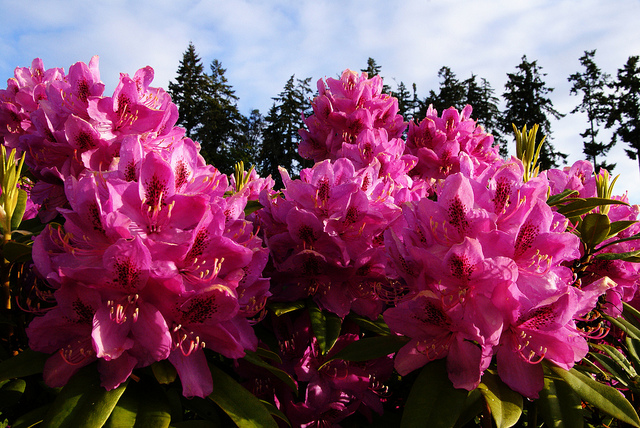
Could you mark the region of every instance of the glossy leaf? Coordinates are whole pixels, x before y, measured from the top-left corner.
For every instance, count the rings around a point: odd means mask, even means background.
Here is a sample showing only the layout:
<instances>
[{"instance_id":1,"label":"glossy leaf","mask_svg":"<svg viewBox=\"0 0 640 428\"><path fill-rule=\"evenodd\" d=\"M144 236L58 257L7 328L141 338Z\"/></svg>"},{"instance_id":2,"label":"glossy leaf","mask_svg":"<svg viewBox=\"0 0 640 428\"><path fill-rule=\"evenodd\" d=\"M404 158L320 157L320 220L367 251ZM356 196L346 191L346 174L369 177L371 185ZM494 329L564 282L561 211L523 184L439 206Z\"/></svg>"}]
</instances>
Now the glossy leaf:
<instances>
[{"instance_id":1,"label":"glossy leaf","mask_svg":"<svg viewBox=\"0 0 640 428\"><path fill-rule=\"evenodd\" d=\"M141 394L135 383L132 383L121 396L113 410L109 418L106 422L103 428L125 428L134 427L140 403Z\"/></svg>"},{"instance_id":2,"label":"glossy leaf","mask_svg":"<svg viewBox=\"0 0 640 428\"><path fill-rule=\"evenodd\" d=\"M31 258L32 246L26 244L13 241L7 241L3 247L3 252L4 258L10 262L14 262L27 261Z\"/></svg>"},{"instance_id":3,"label":"glossy leaf","mask_svg":"<svg viewBox=\"0 0 640 428\"><path fill-rule=\"evenodd\" d=\"M49 409L44 422L44 427L78 428L103 426L107 420L127 386L127 381L114 390L108 391L100 385L100 381L95 363L83 368L74 375L62 389Z\"/></svg>"},{"instance_id":4,"label":"glossy leaf","mask_svg":"<svg viewBox=\"0 0 640 428\"><path fill-rule=\"evenodd\" d=\"M523 403L523 399L520 394L510 389L507 385L502 382L498 376L486 371L478 388L484 397L496 424L497 428L507 428L511 427L517 423L522 413Z\"/></svg>"},{"instance_id":5,"label":"glossy leaf","mask_svg":"<svg viewBox=\"0 0 640 428\"><path fill-rule=\"evenodd\" d=\"M304 301L296 301L294 302L277 302L271 303L267 306L275 313L276 316L280 316L285 314L291 312L302 309L306 306Z\"/></svg>"},{"instance_id":6,"label":"glossy leaf","mask_svg":"<svg viewBox=\"0 0 640 428\"><path fill-rule=\"evenodd\" d=\"M389 328L384 321L382 315L379 315L378 319L374 320L356 315L351 313L346 317L350 320L354 321L359 326L363 329L382 336L390 335L392 334Z\"/></svg>"},{"instance_id":7,"label":"glossy leaf","mask_svg":"<svg viewBox=\"0 0 640 428\"><path fill-rule=\"evenodd\" d=\"M636 367L640 367L640 340L632 338L628 336L624 339L629 353L629 356Z\"/></svg>"},{"instance_id":8,"label":"glossy leaf","mask_svg":"<svg viewBox=\"0 0 640 428\"><path fill-rule=\"evenodd\" d=\"M445 359L440 359L429 363L423 368L413 384L404 409L400 428L443 428L453 426L459 417L468 394L465 390L454 388L447 374Z\"/></svg>"},{"instance_id":9,"label":"glossy leaf","mask_svg":"<svg viewBox=\"0 0 640 428\"><path fill-rule=\"evenodd\" d=\"M598 206L616 204L629 205L626 203L621 201L603 198L597 198L571 198L566 200L567 204L558 207L558 212L568 217L573 217L588 213Z\"/></svg>"},{"instance_id":10,"label":"glossy leaf","mask_svg":"<svg viewBox=\"0 0 640 428\"><path fill-rule=\"evenodd\" d=\"M640 340L640 329L628 321L621 317L615 318L606 315L603 317L623 331L628 335L636 339Z\"/></svg>"},{"instance_id":11,"label":"glossy leaf","mask_svg":"<svg viewBox=\"0 0 640 428\"><path fill-rule=\"evenodd\" d=\"M621 260L633 262L636 262L636 260L640 259L640 249L635 251L624 252L618 253L600 253L595 255L595 258L603 260Z\"/></svg>"},{"instance_id":12,"label":"glossy leaf","mask_svg":"<svg viewBox=\"0 0 640 428\"><path fill-rule=\"evenodd\" d=\"M634 224L638 222L636 221L615 221L610 224L610 228L609 237L613 236L622 231L628 228Z\"/></svg>"},{"instance_id":13,"label":"glossy leaf","mask_svg":"<svg viewBox=\"0 0 640 428\"><path fill-rule=\"evenodd\" d=\"M566 202L565 200L569 198L573 195L578 195L579 193L574 190L568 189L558 194L549 196L547 200L547 205L552 206L560 204Z\"/></svg>"},{"instance_id":14,"label":"glossy leaf","mask_svg":"<svg viewBox=\"0 0 640 428\"><path fill-rule=\"evenodd\" d=\"M268 359L277 363L280 364L282 363L282 360L278 354L267 349L260 347L258 347L255 353L260 357Z\"/></svg>"},{"instance_id":15,"label":"glossy leaf","mask_svg":"<svg viewBox=\"0 0 640 428\"><path fill-rule=\"evenodd\" d=\"M247 350L245 357L242 358L247 362L256 366L264 368L282 381L293 391L296 396L298 395L298 389L296 384L293 378L286 372L278 368L271 365L260 358L257 353Z\"/></svg>"},{"instance_id":16,"label":"glossy leaf","mask_svg":"<svg viewBox=\"0 0 640 428\"><path fill-rule=\"evenodd\" d=\"M171 421L171 408L167 396L159 384L151 382L142 382L139 386L143 392L140 396L140 402L136 418L136 422L133 428L168 428Z\"/></svg>"},{"instance_id":17,"label":"glossy leaf","mask_svg":"<svg viewBox=\"0 0 640 428\"><path fill-rule=\"evenodd\" d=\"M167 360L154 362L151 366L152 371L157 381L161 384L169 384L175 381L177 377L177 372L174 366Z\"/></svg>"},{"instance_id":18,"label":"glossy leaf","mask_svg":"<svg viewBox=\"0 0 640 428\"><path fill-rule=\"evenodd\" d=\"M11 428L30 428L36 426L40 426L44 419L48 410L49 406L45 405L20 416L15 420L11 426Z\"/></svg>"},{"instance_id":19,"label":"glossy leaf","mask_svg":"<svg viewBox=\"0 0 640 428\"><path fill-rule=\"evenodd\" d=\"M484 407L484 398L478 387L468 393L467 397L462 407L462 410L458 419L455 424L454 428L459 428L464 426L471 421L483 411Z\"/></svg>"},{"instance_id":20,"label":"glossy leaf","mask_svg":"<svg viewBox=\"0 0 640 428\"><path fill-rule=\"evenodd\" d=\"M309 301L307 305L312 329L317 341L322 354L325 355L332 348L340 334L342 322L341 318L334 314L320 309L316 304L311 301Z\"/></svg>"},{"instance_id":21,"label":"glossy leaf","mask_svg":"<svg viewBox=\"0 0 640 428\"><path fill-rule=\"evenodd\" d=\"M540 391L539 398L536 402L543 418L547 426L551 428L583 428L584 424L584 419L581 399L565 381L555 376L545 376L544 383L544 388Z\"/></svg>"},{"instance_id":22,"label":"glossy leaf","mask_svg":"<svg viewBox=\"0 0 640 428\"><path fill-rule=\"evenodd\" d=\"M600 383L588 376L580 372L574 368L568 371L558 367L552 364L548 364L549 370L566 382L577 394L581 399L594 406L603 412L621 421L636 427L640 428L640 419L630 402L614 388Z\"/></svg>"},{"instance_id":23,"label":"glossy leaf","mask_svg":"<svg viewBox=\"0 0 640 428\"><path fill-rule=\"evenodd\" d=\"M627 359L625 355L613 346L606 344L597 344L593 347L604 352L622 369L631 377L634 377L638 375L636 371L632 365Z\"/></svg>"},{"instance_id":24,"label":"glossy leaf","mask_svg":"<svg viewBox=\"0 0 640 428\"><path fill-rule=\"evenodd\" d=\"M14 230L18 229L22 220L25 211L28 198L28 195L26 191L22 189L18 189L18 193L17 204L11 219L11 229Z\"/></svg>"},{"instance_id":25,"label":"glossy leaf","mask_svg":"<svg viewBox=\"0 0 640 428\"><path fill-rule=\"evenodd\" d=\"M262 206L264 205L260 204L257 200L249 200L244 210L245 217L256 211L264 207Z\"/></svg>"},{"instance_id":26,"label":"glossy leaf","mask_svg":"<svg viewBox=\"0 0 640 428\"><path fill-rule=\"evenodd\" d=\"M27 349L17 355L0 363L0 381L16 378L20 378L34 374L42 373L44 366L44 364L49 355Z\"/></svg>"},{"instance_id":27,"label":"glossy leaf","mask_svg":"<svg viewBox=\"0 0 640 428\"><path fill-rule=\"evenodd\" d=\"M275 406L271 403L263 400L260 400L261 402L270 413L271 415L276 417L278 418L285 423L291 428L291 424L286 415Z\"/></svg>"},{"instance_id":28,"label":"glossy leaf","mask_svg":"<svg viewBox=\"0 0 640 428\"><path fill-rule=\"evenodd\" d=\"M585 216L580 226L580 230L581 240L586 244L589 249L594 249L596 245L603 241L609 235L610 227L610 222L607 215L595 213L592 213Z\"/></svg>"},{"instance_id":29,"label":"glossy leaf","mask_svg":"<svg viewBox=\"0 0 640 428\"><path fill-rule=\"evenodd\" d=\"M334 355L331 359L339 359L347 361L365 361L387 356L396 352L410 340L402 336L390 335L392 336L379 336L367 338L363 338L350 343Z\"/></svg>"},{"instance_id":30,"label":"glossy leaf","mask_svg":"<svg viewBox=\"0 0 640 428\"><path fill-rule=\"evenodd\" d=\"M6 408L15 404L18 402L24 393L26 385L26 382L22 379L15 379L5 382L0 388L0 409Z\"/></svg>"},{"instance_id":31,"label":"glossy leaf","mask_svg":"<svg viewBox=\"0 0 640 428\"><path fill-rule=\"evenodd\" d=\"M210 366L214 388L213 392L209 396L234 422L238 427L245 428L255 427L256 428L278 428L277 424L260 400L251 393L227 374L215 366Z\"/></svg>"}]
</instances>

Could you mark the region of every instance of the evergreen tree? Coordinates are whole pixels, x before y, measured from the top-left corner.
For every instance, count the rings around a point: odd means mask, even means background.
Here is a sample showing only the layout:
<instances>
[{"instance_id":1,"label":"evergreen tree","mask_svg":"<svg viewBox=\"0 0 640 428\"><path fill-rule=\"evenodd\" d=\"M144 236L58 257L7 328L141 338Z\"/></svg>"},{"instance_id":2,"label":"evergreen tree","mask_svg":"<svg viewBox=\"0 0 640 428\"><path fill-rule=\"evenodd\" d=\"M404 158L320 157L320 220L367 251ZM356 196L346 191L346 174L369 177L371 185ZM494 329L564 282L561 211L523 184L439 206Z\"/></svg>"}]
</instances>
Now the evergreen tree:
<instances>
[{"instance_id":1,"label":"evergreen tree","mask_svg":"<svg viewBox=\"0 0 640 428\"><path fill-rule=\"evenodd\" d=\"M403 116L405 120L410 120L416 113L417 106L418 106L416 94L416 86L414 82L413 87L413 95L409 92L405 84L401 81L398 85L397 90L392 92L390 94L398 100L398 105L399 113Z\"/></svg>"},{"instance_id":2,"label":"evergreen tree","mask_svg":"<svg viewBox=\"0 0 640 428\"><path fill-rule=\"evenodd\" d=\"M466 104L467 92L464 84L459 80L454 72L447 66L443 66L438 73L438 77L440 78L439 91L437 94L431 89L429 94L421 104L419 112L419 117L424 118L430 105L437 110L439 114L447 108L453 107L459 110L463 108Z\"/></svg>"},{"instance_id":3,"label":"evergreen tree","mask_svg":"<svg viewBox=\"0 0 640 428\"><path fill-rule=\"evenodd\" d=\"M202 125L195 134L195 138L202 144L202 153L207 161L226 173L231 172L237 160L233 158L232 154L237 153L236 146L242 145L242 132L245 119L237 107L238 98L225 76L226 69L224 69L219 61L214 59L210 65L211 74L207 75L207 84L204 89L204 110L202 118Z\"/></svg>"},{"instance_id":4,"label":"evergreen tree","mask_svg":"<svg viewBox=\"0 0 640 428\"><path fill-rule=\"evenodd\" d=\"M184 53L177 72L176 82L169 82L168 87L168 92L171 96L174 103L178 106L179 112L179 117L177 124L185 128L187 137L192 138L201 126L203 122L202 116L204 111L204 96L208 81L202 62L195 50L195 46L190 42L188 48Z\"/></svg>"},{"instance_id":5,"label":"evergreen tree","mask_svg":"<svg viewBox=\"0 0 640 428\"><path fill-rule=\"evenodd\" d=\"M244 164L247 171L252 166L258 166L260 158L263 134L265 126L265 120L258 109L253 109L248 117L245 117L241 128L241 132L235 145L230 148L230 157L233 161L234 165L241 160Z\"/></svg>"},{"instance_id":6,"label":"evergreen tree","mask_svg":"<svg viewBox=\"0 0 640 428\"><path fill-rule=\"evenodd\" d=\"M507 73L508 79L503 96L506 102L506 107L504 111L502 128L506 135L511 135L513 131L512 123L519 129L526 125L529 130L534 124L538 124L540 128L539 138L547 136L540 154L540 161L541 169L546 169L558 167L558 159L564 160L567 156L566 154L556 151L551 142L551 124L549 116L558 119L565 116L553 108L553 102L546 96L554 90L548 87L542 79L547 73L541 73L542 68L537 65L537 61L529 62L525 54L515 73Z\"/></svg>"},{"instance_id":7,"label":"evergreen tree","mask_svg":"<svg viewBox=\"0 0 640 428\"><path fill-rule=\"evenodd\" d=\"M586 51L579 60L584 69L583 73L574 73L567 80L573 83L570 93L574 95L583 94L582 101L571 113L581 112L587 114L588 128L580 134L583 139L583 152L593 164L596 172L601 168L611 171L615 168L615 163L611 164L606 163L606 156L616 141L612 141L607 144L596 140L599 131L598 126L606 122L611 110L604 90L610 83L610 75L602 72L594 62L595 50ZM602 161L598 163L598 156L602 156Z\"/></svg>"},{"instance_id":8,"label":"evergreen tree","mask_svg":"<svg viewBox=\"0 0 640 428\"><path fill-rule=\"evenodd\" d=\"M612 98L612 109L607 121L607 127L618 126L614 131L613 140L614 144L618 137L630 146L630 149L625 149L628 156L632 159L638 161L640 168L640 71L639 56L630 56L623 68L618 70L616 79L610 87L615 91Z\"/></svg>"},{"instance_id":9,"label":"evergreen tree","mask_svg":"<svg viewBox=\"0 0 640 428\"><path fill-rule=\"evenodd\" d=\"M285 85L283 90L278 96L273 98L274 102L265 119L262 147L260 157L261 164L259 170L261 176L271 175L276 182L276 187L282 186L282 182L278 170L278 166L284 167L292 176L297 175L302 168L313 166L312 162L300 157L298 153L298 147L300 140L299 130L304 126L301 114L309 115L311 107L310 96L312 92L310 85L311 78L297 79L292 75Z\"/></svg>"},{"instance_id":10,"label":"evergreen tree","mask_svg":"<svg viewBox=\"0 0 640 428\"><path fill-rule=\"evenodd\" d=\"M476 75L472 74L471 77L462 82L466 90L466 100L465 104L471 105L473 109L472 114L472 118L476 120L478 124L483 126L486 131L494 136L494 142L499 145L502 157L507 155L506 146L506 140L502 131L502 115L498 106L499 100L495 95L495 91L490 84L485 78L481 78L480 84L476 79Z\"/></svg>"},{"instance_id":11,"label":"evergreen tree","mask_svg":"<svg viewBox=\"0 0 640 428\"><path fill-rule=\"evenodd\" d=\"M366 72L369 79L373 78L375 76L380 74L381 68L376 62L374 58L369 57L367 61L367 68L359 70L362 72ZM382 92L385 93L390 93L391 89L389 86L383 83Z\"/></svg>"}]
</instances>

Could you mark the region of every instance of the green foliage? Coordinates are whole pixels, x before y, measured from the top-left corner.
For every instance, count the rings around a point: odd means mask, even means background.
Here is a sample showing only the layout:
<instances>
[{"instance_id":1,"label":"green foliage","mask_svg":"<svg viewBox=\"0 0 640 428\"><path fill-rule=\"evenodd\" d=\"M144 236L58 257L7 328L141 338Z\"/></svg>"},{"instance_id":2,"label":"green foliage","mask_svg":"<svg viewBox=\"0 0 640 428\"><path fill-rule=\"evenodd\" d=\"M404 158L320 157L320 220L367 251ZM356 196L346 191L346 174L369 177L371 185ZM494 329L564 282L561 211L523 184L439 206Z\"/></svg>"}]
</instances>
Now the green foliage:
<instances>
[{"instance_id":1,"label":"green foliage","mask_svg":"<svg viewBox=\"0 0 640 428\"><path fill-rule=\"evenodd\" d=\"M546 136L547 142L543 147L540 153L540 169L545 170L557 167L559 160L563 160L568 156L556 150L550 142L551 130L550 117L558 119L565 116L553 108L553 103L548 96L554 89L547 86L543 79L546 74L541 72L542 68L535 61L529 62L525 54L514 73L507 73L508 78L503 95L506 105L503 115L503 129L505 133L509 133L514 125L519 129L526 125L538 124L542 133Z\"/></svg>"}]
</instances>

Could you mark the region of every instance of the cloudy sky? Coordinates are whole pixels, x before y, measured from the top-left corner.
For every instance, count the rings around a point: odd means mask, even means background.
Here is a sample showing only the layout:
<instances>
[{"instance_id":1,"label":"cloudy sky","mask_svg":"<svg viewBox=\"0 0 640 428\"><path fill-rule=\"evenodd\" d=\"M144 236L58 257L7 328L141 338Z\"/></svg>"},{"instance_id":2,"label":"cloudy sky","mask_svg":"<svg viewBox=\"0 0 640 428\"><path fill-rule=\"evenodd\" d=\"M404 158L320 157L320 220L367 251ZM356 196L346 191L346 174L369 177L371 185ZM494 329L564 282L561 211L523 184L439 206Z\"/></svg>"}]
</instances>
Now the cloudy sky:
<instances>
[{"instance_id":1,"label":"cloudy sky","mask_svg":"<svg viewBox=\"0 0 640 428\"><path fill-rule=\"evenodd\" d=\"M265 113L290 76L318 78L335 77L346 68L358 70L366 67L367 57L375 59L387 84L393 87L401 81L417 85L418 95L423 97L438 86L437 70L446 65L462 80L473 74L488 80L499 96L503 93L508 72L514 72L523 55L541 65L548 86L555 89L550 96L557 111L569 113L581 99L570 95L569 75L582 70L578 60L585 50L597 49L595 61L602 70L614 76L631 55L640 55L640 0L363 0L223 0L113 0L109 1L43 0L16 1L0 0L0 83L13 76L14 67L29 66L34 57L42 58L46 67L68 67L76 61L88 62L93 55L100 55L101 76L109 94L114 90L120 72L132 74L139 68L149 65L155 69L154 86L166 87L174 78L182 56L191 40L206 66L215 58L227 69L226 76L239 97L239 107L245 115L254 107ZM582 157L582 141L579 135L586 127L586 118L578 114L568 114L563 119L552 123L554 146L569 155L570 164ZM631 202L640 203L640 177L637 163L626 158L621 142L611 153L610 160L619 163L613 174L621 174L616 188L618 194L628 189Z\"/></svg>"}]
</instances>

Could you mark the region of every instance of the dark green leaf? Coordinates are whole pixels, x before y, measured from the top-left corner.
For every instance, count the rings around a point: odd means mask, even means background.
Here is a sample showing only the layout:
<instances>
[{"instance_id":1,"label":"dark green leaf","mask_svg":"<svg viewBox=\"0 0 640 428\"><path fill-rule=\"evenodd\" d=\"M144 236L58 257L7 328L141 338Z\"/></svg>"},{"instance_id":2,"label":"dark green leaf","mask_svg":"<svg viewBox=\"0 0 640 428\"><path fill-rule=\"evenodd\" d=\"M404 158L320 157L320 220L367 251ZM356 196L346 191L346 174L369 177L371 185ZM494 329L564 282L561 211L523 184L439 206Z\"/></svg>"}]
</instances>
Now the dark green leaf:
<instances>
[{"instance_id":1,"label":"dark green leaf","mask_svg":"<svg viewBox=\"0 0 640 428\"><path fill-rule=\"evenodd\" d=\"M563 203L566 199L575 194L577 196L578 192L574 190L567 189L560 193L556 195L552 195L547 199L547 203L550 207L551 206L557 205Z\"/></svg>"},{"instance_id":2,"label":"dark green leaf","mask_svg":"<svg viewBox=\"0 0 640 428\"><path fill-rule=\"evenodd\" d=\"M468 394L465 390L454 388L448 377L445 360L441 359L429 363L423 368L413 384L404 409L400 428L416 428L420 427L429 428L452 427L459 417Z\"/></svg>"},{"instance_id":3,"label":"dark green leaf","mask_svg":"<svg viewBox=\"0 0 640 428\"><path fill-rule=\"evenodd\" d=\"M282 360L278 354L267 349L261 347L257 347L256 354L260 357L268 359L274 361L279 364L281 364Z\"/></svg>"},{"instance_id":4,"label":"dark green leaf","mask_svg":"<svg viewBox=\"0 0 640 428\"><path fill-rule=\"evenodd\" d=\"M510 428L518 422L522 413L523 403L522 395L510 389L507 385L502 382L498 376L486 371L478 388L484 397L498 428Z\"/></svg>"},{"instance_id":5,"label":"dark green leaf","mask_svg":"<svg viewBox=\"0 0 640 428\"><path fill-rule=\"evenodd\" d=\"M139 408L136 417L134 428L168 428L171 421L171 409L169 401L165 393L158 383L151 382L144 382L139 385L141 391Z\"/></svg>"},{"instance_id":6,"label":"dark green leaf","mask_svg":"<svg viewBox=\"0 0 640 428\"><path fill-rule=\"evenodd\" d=\"M170 425L170 428L216 428L221 426L220 424L215 422L202 420L190 420L186 421L182 421Z\"/></svg>"},{"instance_id":7,"label":"dark green leaf","mask_svg":"<svg viewBox=\"0 0 640 428\"><path fill-rule=\"evenodd\" d=\"M610 224L610 228L609 237L613 236L622 231L628 228L634 224L638 222L636 221L615 221Z\"/></svg>"},{"instance_id":8,"label":"dark green leaf","mask_svg":"<svg viewBox=\"0 0 640 428\"><path fill-rule=\"evenodd\" d=\"M22 396L25 390L26 382L22 379L14 379L8 381L1 386L0 391L0 409L6 408L13 405L17 403Z\"/></svg>"},{"instance_id":9,"label":"dark green leaf","mask_svg":"<svg viewBox=\"0 0 640 428\"><path fill-rule=\"evenodd\" d=\"M623 314L628 320L630 316L640 321L640 311L626 302L623 302Z\"/></svg>"},{"instance_id":10,"label":"dark green leaf","mask_svg":"<svg viewBox=\"0 0 640 428\"><path fill-rule=\"evenodd\" d=\"M262 204L261 204L256 200L249 200L244 210L245 217L256 211L259 209L263 208Z\"/></svg>"},{"instance_id":11,"label":"dark green leaf","mask_svg":"<svg viewBox=\"0 0 640 428\"><path fill-rule=\"evenodd\" d=\"M629 401L614 388L600 383L588 376L574 369L568 371L549 363L547 367L555 374L565 381L582 399L605 413L633 426L640 428L640 418Z\"/></svg>"},{"instance_id":12,"label":"dark green leaf","mask_svg":"<svg viewBox=\"0 0 640 428\"><path fill-rule=\"evenodd\" d=\"M118 401L111 414L105 424L103 428L130 428L134 426L140 403L140 399L144 392L141 392L136 383L131 383Z\"/></svg>"},{"instance_id":13,"label":"dark green leaf","mask_svg":"<svg viewBox=\"0 0 640 428\"><path fill-rule=\"evenodd\" d=\"M590 213L585 216L580 226L580 230L581 240L586 244L589 249L594 249L596 245L603 241L608 236L610 229L610 222L607 215L595 213Z\"/></svg>"},{"instance_id":14,"label":"dark green leaf","mask_svg":"<svg viewBox=\"0 0 640 428\"><path fill-rule=\"evenodd\" d=\"M42 373L44 366L44 364L49 355L27 349L26 350L15 356L7 360L0 362L0 381L28 376L34 374Z\"/></svg>"},{"instance_id":15,"label":"dark green leaf","mask_svg":"<svg viewBox=\"0 0 640 428\"><path fill-rule=\"evenodd\" d=\"M467 397L462 407L461 413L454 427L455 428L460 428L464 426L471 421L477 416L481 413L484 407L484 399L482 394L478 388L476 388L468 393Z\"/></svg>"},{"instance_id":16,"label":"dark green leaf","mask_svg":"<svg viewBox=\"0 0 640 428\"><path fill-rule=\"evenodd\" d=\"M25 211L28 198L28 195L26 191L22 189L18 189L18 195L17 204L11 219L11 229L14 230L18 229L22 220Z\"/></svg>"},{"instance_id":17,"label":"dark green leaf","mask_svg":"<svg viewBox=\"0 0 640 428\"><path fill-rule=\"evenodd\" d=\"M546 424L551 428L582 428L584 425L582 403L580 398L565 381L554 376L545 376L544 383L544 388L540 391L539 398L536 402Z\"/></svg>"},{"instance_id":18,"label":"dark green leaf","mask_svg":"<svg viewBox=\"0 0 640 428\"><path fill-rule=\"evenodd\" d=\"M262 400L260 400L261 402L270 413L273 416L277 417L285 423L291 428L291 424L285 414L281 411L275 406L269 402Z\"/></svg>"},{"instance_id":19,"label":"dark green leaf","mask_svg":"<svg viewBox=\"0 0 640 428\"><path fill-rule=\"evenodd\" d=\"M306 306L304 301L296 301L294 302L274 302L269 304L268 307L274 312L276 316L280 316L287 313L302 309Z\"/></svg>"},{"instance_id":20,"label":"dark green leaf","mask_svg":"<svg viewBox=\"0 0 640 428\"><path fill-rule=\"evenodd\" d=\"M605 370L606 375L605 379L609 379L613 377L619 380L625 387L628 386L627 381L628 377L623 370L618 367L615 362L609 357L605 355L591 352L589 353L590 357L598 363Z\"/></svg>"},{"instance_id":21,"label":"dark green leaf","mask_svg":"<svg viewBox=\"0 0 640 428\"><path fill-rule=\"evenodd\" d=\"M243 359L249 363L263 368L267 370L284 382L294 393L297 397L298 389L296 384L292 377L286 372L280 369L275 367L261 359L257 354L251 351L247 350L244 358Z\"/></svg>"},{"instance_id":22,"label":"dark green leaf","mask_svg":"<svg viewBox=\"0 0 640 428\"><path fill-rule=\"evenodd\" d=\"M49 407L50 406L46 405L35 409L29 412L18 417L11 426L11 428L30 428L39 424L43 421Z\"/></svg>"},{"instance_id":23,"label":"dark green leaf","mask_svg":"<svg viewBox=\"0 0 640 428\"><path fill-rule=\"evenodd\" d=\"M389 328L384 321L382 315L379 315L378 319L374 321L367 318L356 315L351 313L346 317L353 321L357 324L363 329L382 336L390 335L392 334Z\"/></svg>"},{"instance_id":24,"label":"dark green leaf","mask_svg":"<svg viewBox=\"0 0 640 428\"><path fill-rule=\"evenodd\" d=\"M629 356L636 367L640 368L640 340L627 336L625 340L629 354Z\"/></svg>"},{"instance_id":25,"label":"dark green leaf","mask_svg":"<svg viewBox=\"0 0 640 428\"><path fill-rule=\"evenodd\" d=\"M334 355L332 359L351 361L365 361L383 357L396 352L410 340L402 336L394 336L380 336L360 339L350 343Z\"/></svg>"},{"instance_id":26,"label":"dark green leaf","mask_svg":"<svg viewBox=\"0 0 640 428\"><path fill-rule=\"evenodd\" d=\"M167 360L154 362L151 366L152 371L157 381L161 384L169 384L175 381L177 377L177 372L174 366Z\"/></svg>"},{"instance_id":27,"label":"dark green leaf","mask_svg":"<svg viewBox=\"0 0 640 428\"><path fill-rule=\"evenodd\" d=\"M595 258L603 260L621 260L633 262L638 262L636 261L640 256L640 250L636 250L638 251L633 251L617 253L602 253L596 254Z\"/></svg>"},{"instance_id":28,"label":"dark green leaf","mask_svg":"<svg viewBox=\"0 0 640 428\"><path fill-rule=\"evenodd\" d=\"M101 384L95 363L83 368L74 375L62 389L49 409L44 422L44 427L54 427L85 428L100 427L104 425L121 396L126 389L127 381L114 390L108 391L100 385Z\"/></svg>"},{"instance_id":29,"label":"dark green leaf","mask_svg":"<svg viewBox=\"0 0 640 428\"><path fill-rule=\"evenodd\" d=\"M626 356L613 346L604 343L602 344L594 344L593 347L602 351L609 355L611 359L631 377L637 376L635 369L627 359Z\"/></svg>"},{"instance_id":30,"label":"dark green leaf","mask_svg":"<svg viewBox=\"0 0 640 428\"><path fill-rule=\"evenodd\" d=\"M323 356L332 348L340 334L342 322L341 318L331 312L323 311L313 302L309 301L307 305L313 332Z\"/></svg>"},{"instance_id":31,"label":"dark green leaf","mask_svg":"<svg viewBox=\"0 0 640 428\"><path fill-rule=\"evenodd\" d=\"M15 262L26 261L30 259L32 250L32 246L23 243L19 243L14 241L9 241L4 244L3 251L4 258L11 262Z\"/></svg>"},{"instance_id":32,"label":"dark green leaf","mask_svg":"<svg viewBox=\"0 0 640 428\"><path fill-rule=\"evenodd\" d=\"M212 394L208 396L212 400L235 422L238 427L245 428L253 427L258 428L278 428L277 424L260 400L220 369L214 366L210 366L214 388Z\"/></svg>"},{"instance_id":33,"label":"dark green leaf","mask_svg":"<svg viewBox=\"0 0 640 428\"><path fill-rule=\"evenodd\" d=\"M621 201L602 198L588 198L584 199L580 198L572 198L567 200L570 202L558 208L558 212L568 217L573 217L588 213L595 208L603 205L620 204L629 205L626 203Z\"/></svg>"},{"instance_id":34,"label":"dark green leaf","mask_svg":"<svg viewBox=\"0 0 640 428\"><path fill-rule=\"evenodd\" d=\"M616 318L606 315L603 317L623 331L628 335L636 339L640 339L640 329L628 321L621 317Z\"/></svg>"}]
</instances>

